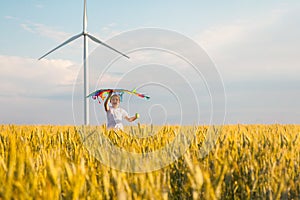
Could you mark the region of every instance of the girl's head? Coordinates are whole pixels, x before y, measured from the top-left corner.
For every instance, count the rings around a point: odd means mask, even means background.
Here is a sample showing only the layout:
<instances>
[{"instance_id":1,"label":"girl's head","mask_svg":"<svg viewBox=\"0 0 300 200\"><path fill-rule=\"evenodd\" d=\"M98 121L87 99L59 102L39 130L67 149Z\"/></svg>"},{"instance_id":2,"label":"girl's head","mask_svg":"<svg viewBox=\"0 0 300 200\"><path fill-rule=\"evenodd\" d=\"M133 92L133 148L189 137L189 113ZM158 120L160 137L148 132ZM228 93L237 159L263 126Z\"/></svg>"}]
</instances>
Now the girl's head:
<instances>
[{"instance_id":1,"label":"girl's head","mask_svg":"<svg viewBox=\"0 0 300 200\"><path fill-rule=\"evenodd\" d=\"M120 101L120 96L116 94L113 94L110 99L110 102L114 108L115 108L119 107Z\"/></svg>"}]
</instances>

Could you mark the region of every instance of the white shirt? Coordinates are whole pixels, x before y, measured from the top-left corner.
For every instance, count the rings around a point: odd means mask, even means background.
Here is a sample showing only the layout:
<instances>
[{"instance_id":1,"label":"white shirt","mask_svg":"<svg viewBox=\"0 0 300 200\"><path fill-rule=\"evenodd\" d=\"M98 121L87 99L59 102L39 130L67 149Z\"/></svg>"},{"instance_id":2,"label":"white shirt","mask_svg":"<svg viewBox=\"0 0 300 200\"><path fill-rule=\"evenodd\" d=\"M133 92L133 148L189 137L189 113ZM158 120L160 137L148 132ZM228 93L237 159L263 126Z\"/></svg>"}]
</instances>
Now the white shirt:
<instances>
[{"instance_id":1,"label":"white shirt","mask_svg":"<svg viewBox=\"0 0 300 200\"><path fill-rule=\"evenodd\" d=\"M123 125L122 122L123 118L128 117L128 113L123 109L119 107L118 108L114 108L111 106L109 106L109 110L107 112L107 128L123 129Z\"/></svg>"}]
</instances>

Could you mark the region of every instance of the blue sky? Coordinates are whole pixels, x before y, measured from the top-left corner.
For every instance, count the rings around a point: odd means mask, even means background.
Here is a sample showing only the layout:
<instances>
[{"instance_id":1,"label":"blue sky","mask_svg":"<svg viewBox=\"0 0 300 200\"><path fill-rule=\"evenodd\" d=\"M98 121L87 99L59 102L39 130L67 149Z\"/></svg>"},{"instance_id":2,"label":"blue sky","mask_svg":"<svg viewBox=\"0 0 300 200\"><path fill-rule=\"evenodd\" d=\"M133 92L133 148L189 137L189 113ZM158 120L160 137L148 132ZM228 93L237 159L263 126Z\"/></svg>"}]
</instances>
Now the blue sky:
<instances>
[{"instance_id":1,"label":"blue sky","mask_svg":"<svg viewBox=\"0 0 300 200\"><path fill-rule=\"evenodd\" d=\"M300 123L300 50L300 30L299 26L300 18L300 1L277 1L273 0L261 1L188 1L136 1L102 1L88 0L88 32L105 41L109 41L116 36L130 30L148 27L154 27L175 31L190 38L203 47L216 65L223 80L227 98L225 123L229 124L242 123ZM0 36L0 123L35 124L74 124L72 102L73 85L82 66L82 40L80 39L51 54L42 61L37 61L37 58L72 36L81 32L82 26L83 0L49 1L36 0L20 1L12 0L3 2L0 8L0 23L1 29ZM167 107L159 106L152 110L152 121L159 123L161 114ZM178 113L174 112L169 112L170 123L177 123ZM89 52L91 53L99 46L89 41ZM104 123L103 111L99 109L99 123ZM146 116L141 116L140 123L149 123ZM188 118L183 122L188 124L196 121ZM137 110L145 115L147 112ZM154 98L152 102L158 105ZM144 62L141 58L140 64Z\"/></svg>"}]
</instances>

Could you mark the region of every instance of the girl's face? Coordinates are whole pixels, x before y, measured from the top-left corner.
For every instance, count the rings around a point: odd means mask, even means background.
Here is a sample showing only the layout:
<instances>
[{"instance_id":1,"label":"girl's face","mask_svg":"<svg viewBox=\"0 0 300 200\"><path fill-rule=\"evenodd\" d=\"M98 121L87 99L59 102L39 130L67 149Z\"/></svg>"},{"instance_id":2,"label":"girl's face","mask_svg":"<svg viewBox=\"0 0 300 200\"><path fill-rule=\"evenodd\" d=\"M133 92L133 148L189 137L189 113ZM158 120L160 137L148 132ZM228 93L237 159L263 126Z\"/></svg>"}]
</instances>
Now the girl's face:
<instances>
[{"instance_id":1,"label":"girl's face","mask_svg":"<svg viewBox=\"0 0 300 200\"><path fill-rule=\"evenodd\" d=\"M115 108L119 107L120 101L120 100L119 96L115 95L113 97L112 95L110 102L114 108Z\"/></svg>"}]
</instances>

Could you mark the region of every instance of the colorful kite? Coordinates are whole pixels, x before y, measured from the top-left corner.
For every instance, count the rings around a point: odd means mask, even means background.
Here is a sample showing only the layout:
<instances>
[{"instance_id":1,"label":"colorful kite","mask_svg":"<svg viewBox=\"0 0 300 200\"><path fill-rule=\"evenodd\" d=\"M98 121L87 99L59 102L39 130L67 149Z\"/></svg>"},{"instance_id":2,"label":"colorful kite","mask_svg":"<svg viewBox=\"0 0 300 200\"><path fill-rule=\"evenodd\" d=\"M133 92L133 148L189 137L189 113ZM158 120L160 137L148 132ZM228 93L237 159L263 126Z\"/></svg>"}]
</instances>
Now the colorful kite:
<instances>
[{"instance_id":1,"label":"colorful kite","mask_svg":"<svg viewBox=\"0 0 300 200\"><path fill-rule=\"evenodd\" d=\"M124 93L126 93L130 94L135 95L141 98L147 99L147 100L151 98L145 94L137 93L135 89L131 91L130 90L120 89L101 89L99 90L95 90L97 91L93 92L87 96L87 98L91 97L95 100L96 98L100 104L101 103L100 100L101 98L103 102L104 101L106 97L107 97L109 93L114 93L119 95L122 102L122 97Z\"/></svg>"}]
</instances>

